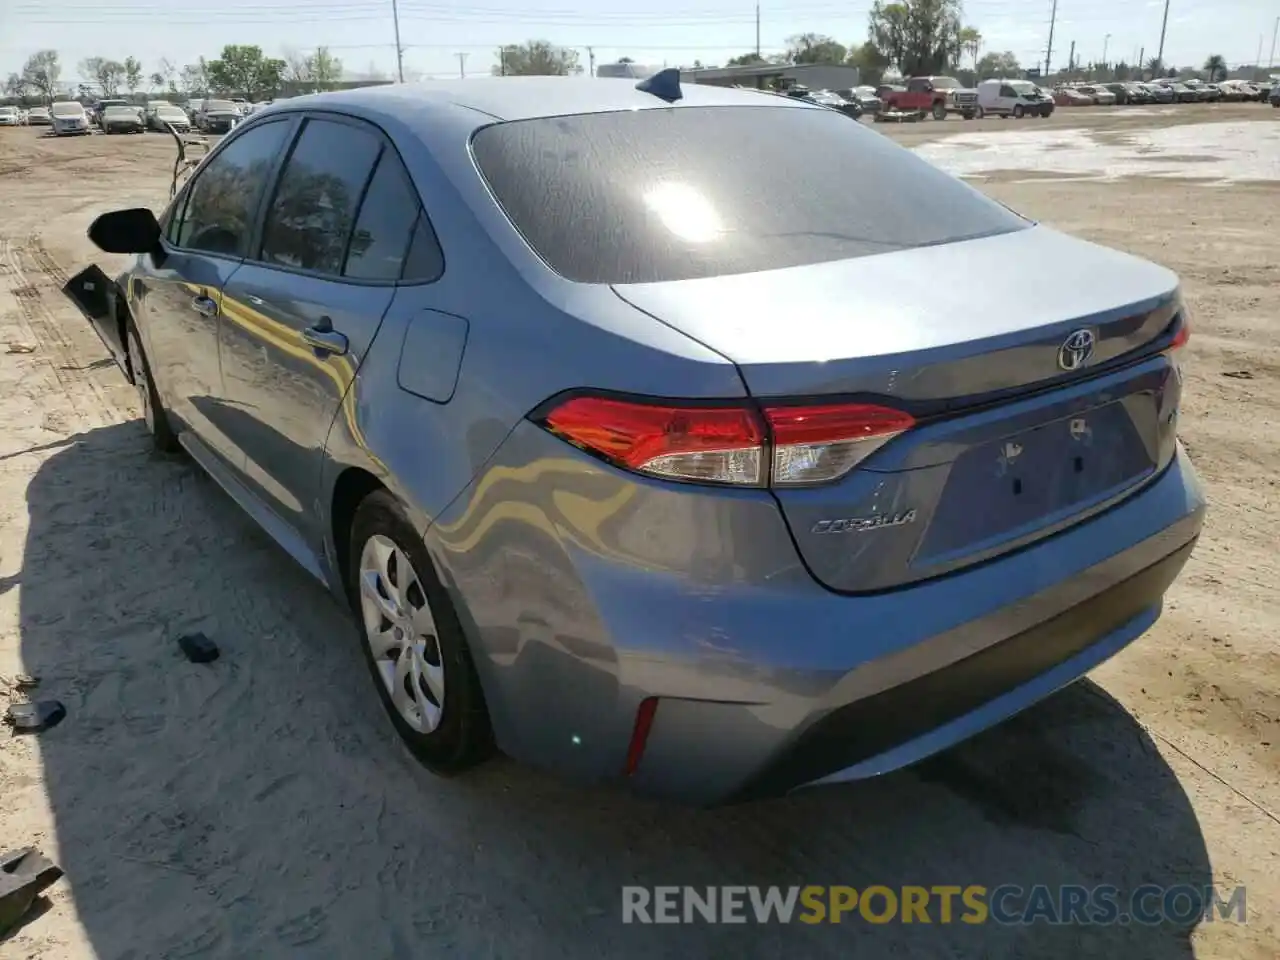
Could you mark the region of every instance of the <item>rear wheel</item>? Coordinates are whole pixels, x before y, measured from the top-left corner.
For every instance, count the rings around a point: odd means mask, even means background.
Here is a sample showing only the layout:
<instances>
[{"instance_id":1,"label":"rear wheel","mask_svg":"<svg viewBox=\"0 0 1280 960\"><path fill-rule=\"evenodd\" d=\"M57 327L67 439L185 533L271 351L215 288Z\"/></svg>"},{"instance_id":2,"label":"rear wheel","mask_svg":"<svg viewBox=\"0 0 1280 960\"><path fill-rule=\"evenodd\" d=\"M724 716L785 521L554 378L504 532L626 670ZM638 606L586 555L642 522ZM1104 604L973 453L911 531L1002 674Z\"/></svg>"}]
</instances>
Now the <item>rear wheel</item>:
<instances>
[{"instance_id":1,"label":"rear wheel","mask_svg":"<svg viewBox=\"0 0 1280 960\"><path fill-rule=\"evenodd\" d=\"M978 120L981 120L985 118L985 112L982 106L978 106L975 111L975 115Z\"/></svg>"},{"instance_id":2,"label":"rear wheel","mask_svg":"<svg viewBox=\"0 0 1280 960\"><path fill-rule=\"evenodd\" d=\"M181 446L164 410L152 378L151 370L134 323L130 320L126 325L128 355L134 382L142 409L144 422L151 437L154 448L165 453L174 453L181 450Z\"/></svg>"},{"instance_id":3,"label":"rear wheel","mask_svg":"<svg viewBox=\"0 0 1280 960\"><path fill-rule=\"evenodd\" d=\"M370 494L357 509L351 532L347 593L359 620L364 655L378 696L398 735L421 763L440 775L460 772L487 758L492 749L492 736L480 684L453 605L438 576L421 537L395 499L381 489Z\"/></svg>"},{"instance_id":4,"label":"rear wheel","mask_svg":"<svg viewBox=\"0 0 1280 960\"><path fill-rule=\"evenodd\" d=\"M1013 109L1013 117L1016 119L1021 119L1024 115L1024 107L1020 104L1016 104Z\"/></svg>"},{"instance_id":5,"label":"rear wheel","mask_svg":"<svg viewBox=\"0 0 1280 960\"><path fill-rule=\"evenodd\" d=\"M944 103L940 101L933 103L932 110L932 115L933 119L941 121L946 119L947 113L946 107Z\"/></svg>"}]
</instances>

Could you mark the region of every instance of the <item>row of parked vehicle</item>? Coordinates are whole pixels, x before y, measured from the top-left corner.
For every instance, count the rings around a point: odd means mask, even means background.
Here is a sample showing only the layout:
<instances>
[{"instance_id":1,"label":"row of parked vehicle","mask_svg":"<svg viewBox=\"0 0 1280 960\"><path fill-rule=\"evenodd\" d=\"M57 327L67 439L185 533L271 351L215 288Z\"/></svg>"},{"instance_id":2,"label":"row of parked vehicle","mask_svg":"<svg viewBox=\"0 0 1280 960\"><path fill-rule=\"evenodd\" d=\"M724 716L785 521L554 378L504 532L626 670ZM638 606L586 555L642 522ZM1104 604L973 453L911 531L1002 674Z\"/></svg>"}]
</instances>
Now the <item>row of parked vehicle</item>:
<instances>
[{"instance_id":1,"label":"row of parked vehicle","mask_svg":"<svg viewBox=\"0 0 1280 960\"><path fill-rule=\"evenodd\" d=\"M1275 106L1280 106L1280 86L1269 80L1258 82L1239 80L1230 80L1214 83L1193 79L1182 80L1169 78L1146 82L1121 82L1059 86L1052 95L1059 106L1193 103L1202 102L1270 102Z\"/></svg>"},{"instance_id":2,"label":"row of parked vehicle","mask_svg":"<svg viewBox=\"0 0 1280 960\"><path fill-rule=\"evenodd\" d=\"M193 129L209 133L225 133L263 104L249 103L241 98L191 100L182 106L167 100L151 100L141 104L122 99L103 99L87 106L79 101L58 101L48 107L40 106L27 109L16 106L0 106L0 126L49 126L56 135L87 135L97 129L106 134L142 133L150 130L165 132L171 127L183 134Z\"/></svg>"}]
</instances>

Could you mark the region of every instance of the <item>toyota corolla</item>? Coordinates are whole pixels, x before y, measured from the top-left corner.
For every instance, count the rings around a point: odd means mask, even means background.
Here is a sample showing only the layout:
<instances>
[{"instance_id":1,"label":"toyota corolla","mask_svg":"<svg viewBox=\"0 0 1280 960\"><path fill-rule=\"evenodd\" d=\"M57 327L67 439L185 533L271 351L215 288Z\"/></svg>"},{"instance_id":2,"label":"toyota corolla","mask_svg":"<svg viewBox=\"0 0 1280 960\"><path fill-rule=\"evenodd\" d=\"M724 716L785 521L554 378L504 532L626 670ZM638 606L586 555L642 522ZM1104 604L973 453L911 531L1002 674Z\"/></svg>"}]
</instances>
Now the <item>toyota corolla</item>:
<instances>
[{"instance_id":1,"label":"toyota corolla","mask_svg":"<svg viewBox=\"0 0 1280 960\"><path fill-rule=\"evenodd\" d=\"M159 217L139 208L102 215L89 233L103 251L137 254L112 303L85 308L137 389L155 446L188 453L289 554L352 611L372 682L396 732L430 769L455 773L500 750L582 781L622 780L638 791L702 805L769 795L898 769L997 723L1083 676L1151 628L1203 525L1204 497L1176 433L1188 319L1176 276L1162 267L1028 221L870 130L818 105L709 86L685 86L669 70L647 80L509 78L389 86L291 99L262 110L226 136ZM1027 257L1060 265L1054 272L1007 270Z\"/></svg>"}]
</instances>

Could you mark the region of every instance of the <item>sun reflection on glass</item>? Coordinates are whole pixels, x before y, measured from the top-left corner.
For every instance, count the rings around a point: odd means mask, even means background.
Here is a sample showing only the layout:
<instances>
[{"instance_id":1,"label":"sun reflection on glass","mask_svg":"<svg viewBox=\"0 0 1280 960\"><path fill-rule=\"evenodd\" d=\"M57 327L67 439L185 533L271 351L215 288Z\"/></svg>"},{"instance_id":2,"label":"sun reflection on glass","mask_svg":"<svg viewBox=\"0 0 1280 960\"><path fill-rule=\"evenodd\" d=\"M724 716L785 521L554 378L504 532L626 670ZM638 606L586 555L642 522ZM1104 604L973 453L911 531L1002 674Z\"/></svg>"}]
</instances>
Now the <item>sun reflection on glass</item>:
<instances>
[{"instance_id":1,"label":"sun reflection on glass","mask_svg":"<svg viewBox=\"0 0 1280 960\"><path fill-rule=\"evenodd\" d=\"M724 230L717 213L704 196L688 185L675 183L664 183L656 186L645 194L644 202L659 218L667 229L681 239L691 243L705 243L716 239Z\"/></svg>"}]
</instances>

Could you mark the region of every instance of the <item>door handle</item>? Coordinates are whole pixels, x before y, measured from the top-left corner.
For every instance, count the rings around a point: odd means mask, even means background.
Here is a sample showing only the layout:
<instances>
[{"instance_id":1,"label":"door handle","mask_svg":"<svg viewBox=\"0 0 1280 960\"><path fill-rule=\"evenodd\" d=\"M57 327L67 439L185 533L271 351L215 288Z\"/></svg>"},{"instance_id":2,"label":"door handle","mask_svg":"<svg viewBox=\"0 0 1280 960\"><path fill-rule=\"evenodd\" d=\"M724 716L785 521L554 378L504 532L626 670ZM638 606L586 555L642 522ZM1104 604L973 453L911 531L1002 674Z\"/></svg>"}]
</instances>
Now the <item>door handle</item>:
<instances>
[{"instance_id":1,"label":"door handle","mask_svg":"<svg viewBox=\"0 0 1280 960\"><path fill-rule=\"evenodd\" d=\"M334 355L343 355L347 353L349 346L348 338L343 334L332 329L329 324L304 328L302 333L304 342L318 353Z\"/></svg>"},{"instance_id":2,"label":"door handle","mask_svg":"<svg viewBox=\"0 0 1280 960\"><path fill-rule=\"evenodd\" d=\"M215 317L218 313L218 305L213 299L202 295L193 298L191 302L192 308L203 316L210 318Z\"/></svg>"}]
</instances>

